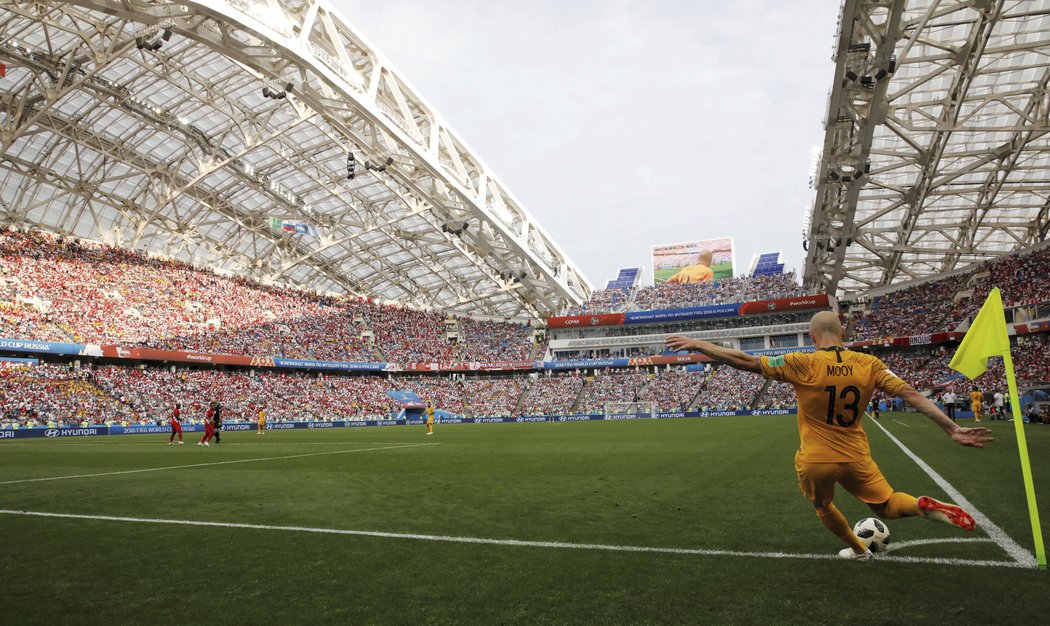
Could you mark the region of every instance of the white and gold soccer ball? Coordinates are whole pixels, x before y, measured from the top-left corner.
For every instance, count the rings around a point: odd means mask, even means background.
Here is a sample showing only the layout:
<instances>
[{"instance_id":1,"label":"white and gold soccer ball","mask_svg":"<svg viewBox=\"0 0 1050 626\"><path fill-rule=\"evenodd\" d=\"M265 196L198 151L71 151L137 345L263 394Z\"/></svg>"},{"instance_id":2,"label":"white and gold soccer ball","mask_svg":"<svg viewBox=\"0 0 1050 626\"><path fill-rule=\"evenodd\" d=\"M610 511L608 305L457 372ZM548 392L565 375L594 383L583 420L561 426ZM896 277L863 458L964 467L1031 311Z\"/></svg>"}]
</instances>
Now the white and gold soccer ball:
<instances>
[{"instance_id":1,"label":"white and gold soccer ball","mask_svg":"<svg viewBox=\"0 0 1050 626\"><path fill-rule=\"evenodd\" d=\"M888 526L883 522L876 518L864 518L856 523L853 529L854 534L874 553L883 552L887 551L890 540L890 532Z\"/></svg>"}]
</instances>

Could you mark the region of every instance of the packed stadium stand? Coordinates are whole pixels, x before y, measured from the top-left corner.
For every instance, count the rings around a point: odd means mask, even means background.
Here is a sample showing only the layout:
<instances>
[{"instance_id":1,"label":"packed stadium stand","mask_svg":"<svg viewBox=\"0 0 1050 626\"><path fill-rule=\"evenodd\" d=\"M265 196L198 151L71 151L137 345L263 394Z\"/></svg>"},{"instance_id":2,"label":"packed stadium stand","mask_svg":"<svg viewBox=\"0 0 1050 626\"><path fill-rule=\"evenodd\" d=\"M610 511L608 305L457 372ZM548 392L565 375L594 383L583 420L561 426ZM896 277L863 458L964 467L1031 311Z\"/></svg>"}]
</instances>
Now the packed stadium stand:
<instances>
[{"instance_id":1,"label":"packed stadium stand","mask_svg":"<svg viewBox=\"0 0 1050 626\"><path fill-rule=\"evenodd\" d=\"M516 415L519 401L529 381L524 375L505 378L468 378L463 381L463 392L468 411L473 417L499 417Z\"/></svg>"},{"instance_id":2,"label":"packed stadium stand","mask_svg":"<svg viewBox=\"0 0 1050 626\"><path fill-rule=\"evenodd\" d=\"M993 286L1000 288L1005 306L1010 307L1035 305L1050 302L1050 247L1044 247L1030 253L1012 256L987 263L944 279L926 282L899 290L874 298L870 304L870 312L865 315L858 315L852 338L857 340L874 339L957 330L964 321L976 314Z\"/></svg>"},{"instance_id":3,"label":"packed stadium stand","mask_svg":"<svg viewBox=\"0 0 1050 626\"><path fill-rule=\"evenodd\" d=\"M693 400L705 383L708 375L707 371L692 371L686 368L677 368L670 371L660 371L641 392L639 400L653 403L657 411L685 411L692 408Z\"/></svg>"},{"instance_id":4,"label":"packed stadium stand","mask_svg":"<svg viewBox=\"0 0 1050 626\"><path fill-rule=\"evenodd\" d=\"M269 286L106 245L76 241L39 232L18 232L7 229L0 233L0 334L6 337L67 342L122 345L213 353L339 361L381 361L450 363L455 360L501 361L526 359L534 346L526 323L479 320L352 299L319 295L308 291ZM447 319L459 324L459 356L446 337ZM366 334L372 332L382 349L377 354Z\"/></svg>"},{"instance_id":5,"label":"packed stadium stand","mask_svg":"<svg viewBox=\"0 0 1050 626\"><path fill-rule=\"evenodd\" d=\"M536 348L530 323L483 320L263 284L124 249L37 232L6 229L0 233L0 334L9 338L138 346L254 356L276 356L334 361L433 363L526 361ZM406 388L450 414L487 416L528 414L601 413L608 402L652 402L660 411L764 409L790 407L794 398L788 386L723 367L693 373L682 368L608 369L552 375L506 374L500 377L326 375L259 371L85 365L76 369L63 362L1 369L4 389L1 424L11 425L157 421L177 402L191 408L191 416L211 399L220 397L232 419L249 419L262 407L275 419L388 418L400 409L385 392ZM1008 257L939 280L893 290L854 310L851 340L910 336L957 329L975 314L993 284L1001 287L1008 307L1033 307L1036 315L1050 302L1050 247ZM764 332L806 324L809 311L560 331L561 336L601 337L614 342L655 333L649 344L560 351L553 359L633 358L665 353L661 337L671 332ZM801 294L791 275L772 275L723 281L704 290L668 285L641 291L632 306L689 306L727 300L762 300ZM967 390L972 384L948 368L952 345L909 348L871 347L893 371L922 391ZM1017 375L1024 382L1050 382L1047 332L1014 338ZM984 389L1006 389L1000 363L976 382ZM778 347L772 334L762 347Z\"/></svg>"},{"instance_id":6,"label":"packed stadium stand","mask_svg":"<svg viewBox=\"0 0 1050 626\"><path fill-rule=\"evenodd\" d=\"M588 377L575 411L581 413L603 413L607 402L634 402L639 400L644 387L649 383L650 378L648 373L632 371L600 370L598 374Z\"/></svg>"},{"instance_id":7,"label":"packed stadium stand","mask_svg":"<svg viewBox=\"0 0 1050 626\"><path fill-rule=\"evenodd\" d=\"M751 408L759 391L764 387L765 380L757 374L734 369L727 366L720 366L715 368L702 390L696 404L704 410L719 411L731 411Z\"/></svg>"},{"instance_id":8,"label":"packed stadium stand","mask_svg":"<svg viewBox=\"0 0 1050 626\"><path fill-rule=\"evenodd\" d=\"M585 381L583 377L575 373L567 373L549 376L539 375L526 392L521 405L521 413L535 415L563 415L570 414L583 386Z\"/></svg>"}]
</instances>

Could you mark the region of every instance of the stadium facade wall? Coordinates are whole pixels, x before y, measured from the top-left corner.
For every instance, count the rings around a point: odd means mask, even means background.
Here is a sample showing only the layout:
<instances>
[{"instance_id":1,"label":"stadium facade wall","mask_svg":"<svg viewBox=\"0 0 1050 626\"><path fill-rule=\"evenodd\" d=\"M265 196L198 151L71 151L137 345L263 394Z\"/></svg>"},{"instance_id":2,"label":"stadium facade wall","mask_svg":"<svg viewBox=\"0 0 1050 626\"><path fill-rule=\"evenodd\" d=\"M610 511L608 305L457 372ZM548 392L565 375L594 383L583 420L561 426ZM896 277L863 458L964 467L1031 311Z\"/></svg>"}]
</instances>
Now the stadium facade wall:
<instances>
[{"instance_id":1,"label":"stadium facade wall","mask_svg":"<svg viewBox=\"0 0 1050 626\"><path fill-rule=\"evenodd\" d=\"M745 316L763 314L825 309L832 303L826 294L819 295L756 301L744 303L720 304L700 307L646 311L634 311L626 313L549 317L546 324L549 329L555 329L645 324Z\"/></svg>"}]
</instances>

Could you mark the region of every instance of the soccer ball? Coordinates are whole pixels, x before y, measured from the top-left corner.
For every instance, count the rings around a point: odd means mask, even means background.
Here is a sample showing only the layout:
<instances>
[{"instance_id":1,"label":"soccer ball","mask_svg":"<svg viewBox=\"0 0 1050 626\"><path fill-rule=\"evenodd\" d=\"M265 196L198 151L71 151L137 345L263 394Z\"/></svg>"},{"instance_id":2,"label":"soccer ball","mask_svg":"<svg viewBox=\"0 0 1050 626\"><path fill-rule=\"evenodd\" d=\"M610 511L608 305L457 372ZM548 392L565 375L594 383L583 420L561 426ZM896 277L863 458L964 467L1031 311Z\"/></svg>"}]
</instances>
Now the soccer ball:
<instances>
[{"instance_id":1,"label":"soccer ball","mask_svg":"<svg viewBox=\"0 0 1050 626\"><path fill-rule=\"evenodd\" d=\"M866 518L857 522L853 529L854 534L874 553L886 551L890 540L890 532L888 526L880 520L875 518Z\"/></svg>"}]
</instances>

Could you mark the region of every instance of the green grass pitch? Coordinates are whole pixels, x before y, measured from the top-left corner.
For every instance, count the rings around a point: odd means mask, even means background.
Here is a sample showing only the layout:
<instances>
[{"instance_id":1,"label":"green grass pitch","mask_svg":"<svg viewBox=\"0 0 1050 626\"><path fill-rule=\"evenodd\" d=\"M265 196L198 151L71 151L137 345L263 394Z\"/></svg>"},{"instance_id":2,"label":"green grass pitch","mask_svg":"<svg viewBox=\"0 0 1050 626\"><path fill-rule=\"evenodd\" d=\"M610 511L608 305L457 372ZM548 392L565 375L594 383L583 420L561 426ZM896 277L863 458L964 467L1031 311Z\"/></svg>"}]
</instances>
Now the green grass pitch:
<instances>
[{"instance_id":1,"label":"green grass pitch","mask_svg":"<svg viewBox=\"0 0 1050 626\"><path fill-rule=\"evenodd\" d=\"M289 527L641 547L828 555L842 547L820 524L796 486L792 460L798 437L793 417L729 418L438 426L432 438L416 427L226 434L223 444L207 449L166 446L167 438L144 435L61 440L17 440L0 444L0 510L266 525L286 528L236 528L0 514L3 613L9 623L119 622L154 623L758 623L1041 623L1050 612L1050 573L1029 569L884 559L868 564L794 557L772 558L713 553L620 552L600 549L444 542L430 539L317 533ZM958 447L920 415L888 413L880 421L1027 551L1033 549L1012 424L991 423L998 440L984 451ZM893 542L931 541L894 550L894 556L1007 562L1010 557L981 530L971 533L913 518L889 522ZM945 497L933 481L873 424L867 425L875 458L896 490ZM1045 536L1050 534L1050 427L1028 426L1028 435ZM852 522L870 513L841 491L837 503ZM32 482L11 481L87 474L105 475Z\"/></svg>"}]
</instances>

